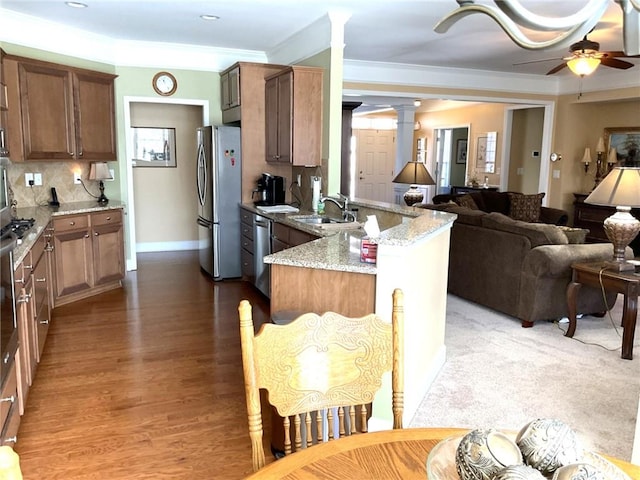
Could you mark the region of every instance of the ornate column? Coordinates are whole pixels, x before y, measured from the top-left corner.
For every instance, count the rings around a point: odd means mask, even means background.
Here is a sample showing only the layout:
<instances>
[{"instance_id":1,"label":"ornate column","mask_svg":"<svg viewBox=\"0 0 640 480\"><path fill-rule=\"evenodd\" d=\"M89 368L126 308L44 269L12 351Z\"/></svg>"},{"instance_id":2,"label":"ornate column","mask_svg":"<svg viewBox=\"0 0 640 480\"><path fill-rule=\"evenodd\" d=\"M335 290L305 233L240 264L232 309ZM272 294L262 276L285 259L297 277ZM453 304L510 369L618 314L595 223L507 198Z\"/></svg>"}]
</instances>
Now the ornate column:
<instances>
[{"instance_id":1,"label":"ornate column","mask_svg":"<svg viewBox=\"0 0 640 480\"><path fill-rule=\"evenodd\" d=\"M394 169L394 177L397 175L407 162L412 160L413 150L413 144L416 106L412 105L398 105L393 107L397 113L397 131L396 154ZM395 203L404 204L402 199L404 194L408 189L408 185L400 184L394 184L394 193Z\"/></svg>"}]
</instances>

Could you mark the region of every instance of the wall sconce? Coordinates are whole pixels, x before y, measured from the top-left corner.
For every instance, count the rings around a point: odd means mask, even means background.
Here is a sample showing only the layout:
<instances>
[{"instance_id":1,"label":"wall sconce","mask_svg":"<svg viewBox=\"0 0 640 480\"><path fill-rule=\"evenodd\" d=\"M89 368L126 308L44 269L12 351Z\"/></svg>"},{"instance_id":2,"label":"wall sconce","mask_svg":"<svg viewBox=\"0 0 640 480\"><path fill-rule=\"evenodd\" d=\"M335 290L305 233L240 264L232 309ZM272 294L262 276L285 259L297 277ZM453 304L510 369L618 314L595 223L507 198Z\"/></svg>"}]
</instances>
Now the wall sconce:
<instances>
[{"instance_id":1,"label":"wall sconce","mask_svg":"<svg viewBox=\"0 0 640 480\"><path fill-rule=\"evenodd\" d=\"M585 151L581 160L579 161L584 164L584 168L585 174L588 172L589 164L590 164L592 160L591 159L590 150L587 146L587 148L585 148Z\"/></svg>"},{"instance_id":2,"label":"wall sconce","mask_svg":"<svg viewBox=\"0 0 640 480\"><path fill-rule=\"evenodd\" d=\"M609 168L609 172L617 162L617 153L616 148L612 147L609 152L607 159L607 161Z\"/></svg>"}]
</instances>

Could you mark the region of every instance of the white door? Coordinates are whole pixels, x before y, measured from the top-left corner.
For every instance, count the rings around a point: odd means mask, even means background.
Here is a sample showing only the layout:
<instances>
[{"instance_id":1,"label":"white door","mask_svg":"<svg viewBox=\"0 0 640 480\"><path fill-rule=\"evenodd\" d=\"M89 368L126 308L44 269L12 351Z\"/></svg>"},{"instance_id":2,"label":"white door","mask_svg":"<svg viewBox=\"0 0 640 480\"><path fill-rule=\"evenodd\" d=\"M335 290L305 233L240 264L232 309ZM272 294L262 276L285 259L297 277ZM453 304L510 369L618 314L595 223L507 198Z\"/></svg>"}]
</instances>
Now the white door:
<instances>
[{"instance_id":1,"label":"white door","mask_svg":"<svg viewBox=\"0 0 640 480\"><path fill-rule=\"evenodd\" d=\"M396 130L380 130L358 129L352 131L355 138L355 153L356 162L355 189L354 196L358 198L393 203L394 199L392 180L396 147Z\"/></svg>"}]
</instances>

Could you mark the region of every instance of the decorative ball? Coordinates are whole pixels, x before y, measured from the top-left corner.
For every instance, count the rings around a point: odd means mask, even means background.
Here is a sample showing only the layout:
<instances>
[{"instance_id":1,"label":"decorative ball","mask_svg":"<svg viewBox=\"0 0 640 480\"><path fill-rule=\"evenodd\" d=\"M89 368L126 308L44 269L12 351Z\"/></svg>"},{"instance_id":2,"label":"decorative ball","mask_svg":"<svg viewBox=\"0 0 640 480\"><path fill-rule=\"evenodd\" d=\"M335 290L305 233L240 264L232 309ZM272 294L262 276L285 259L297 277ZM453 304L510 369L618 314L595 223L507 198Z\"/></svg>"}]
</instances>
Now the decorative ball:
<instances>
[{"instance_id":1,"label":"decorative ball","mask_svg":"<svg viewBox=\"0 0 640 480\"><path fill-rule=\"evenodd\" d=\"M476 429L465 435L461 440L456 450L455 462L457 471L461 480L480 480L490 478L505 467L522 464L523 460L522 455L516 443L499 431Z\"/></svg>"},{"instance_id":2,"label":"decorative ball","mask_svg":"<svg viewBox=\"0 0 640 480\"><path fill-rule=\"evenodd\" d=\"M538 470L526 465L513 465L505 468L499 471L493 478L493 480L547 480Z\"/></svg>"},{"instance_id":3,"label":"decorative ball","mask_svg":"<svg viewBox=\"0 0 640 480\"><path fill-rule=\"evenodd\" d=\"M559 420L551 419L537 419L524 426L518 434L516 440L527 464L535 468L545 475L551 475L559 468L567 465L580 462L584 455L584 450L575 432L568 426Z\"/></svg>"},{"instance_id":4,"label":"decorative ball","mask_svg":"<svg viewBox=\"0 0 640 480\"><path fill-rule=\"evenodd\" d=\"M585 463L579 463L563 466L556 470L551 480L608 480L607 475L593 465Z\"/></svg>"}]
</instances>

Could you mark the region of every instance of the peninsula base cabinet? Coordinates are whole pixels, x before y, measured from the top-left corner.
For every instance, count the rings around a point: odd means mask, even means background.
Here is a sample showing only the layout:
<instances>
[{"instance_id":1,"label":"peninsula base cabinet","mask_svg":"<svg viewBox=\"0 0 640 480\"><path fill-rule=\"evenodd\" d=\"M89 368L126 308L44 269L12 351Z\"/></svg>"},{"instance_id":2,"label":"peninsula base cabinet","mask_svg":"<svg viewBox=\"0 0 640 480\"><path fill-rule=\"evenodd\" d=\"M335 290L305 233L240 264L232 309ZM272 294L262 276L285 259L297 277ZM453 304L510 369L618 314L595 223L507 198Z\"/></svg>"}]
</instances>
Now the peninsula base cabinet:
<instances>
[{"instance_id":1,"label":"peninsula base cabinet","mask_svg":"<svg viewBox=\"0 0 640 480\"><path fill-rule=\"evenodd\" d=\"M117 209L104 212L63 216L53 219L53 247L55 255L55 296L54 305L59 306L106 291L120 287L125 274L122 212Z\"/></svg>"}]
</instances>

